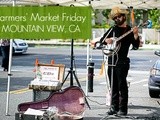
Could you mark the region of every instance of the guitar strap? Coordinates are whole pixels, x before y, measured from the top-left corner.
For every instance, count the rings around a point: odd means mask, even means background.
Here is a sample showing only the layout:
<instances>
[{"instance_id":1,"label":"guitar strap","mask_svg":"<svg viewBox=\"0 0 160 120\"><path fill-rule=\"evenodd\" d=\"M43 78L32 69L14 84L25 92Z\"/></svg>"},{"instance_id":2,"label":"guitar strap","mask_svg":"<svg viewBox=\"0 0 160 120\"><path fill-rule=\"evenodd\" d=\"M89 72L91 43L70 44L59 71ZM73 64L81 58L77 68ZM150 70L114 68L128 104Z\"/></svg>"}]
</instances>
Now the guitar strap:
<instances>
[{"instance_id":1,"label":"guitar strap","mask_svg":"<svg viewBox=\"0 0 160 120\"><path fill-rule=\"evenodd\" d=\"M102 45L106 39L109 35L113 29L113 27L112 27L104 38L101 43ZM100 46L101 46L101 45L100 44Z\"/></svg>"}]
</instances>

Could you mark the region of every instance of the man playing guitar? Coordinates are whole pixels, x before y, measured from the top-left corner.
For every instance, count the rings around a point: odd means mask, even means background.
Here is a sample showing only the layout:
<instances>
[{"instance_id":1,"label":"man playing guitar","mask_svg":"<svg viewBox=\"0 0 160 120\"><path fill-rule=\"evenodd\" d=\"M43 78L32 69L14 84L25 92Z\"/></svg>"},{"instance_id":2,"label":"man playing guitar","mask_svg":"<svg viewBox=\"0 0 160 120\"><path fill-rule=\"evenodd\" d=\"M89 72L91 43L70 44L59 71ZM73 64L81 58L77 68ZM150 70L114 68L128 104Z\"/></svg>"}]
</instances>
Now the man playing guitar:
<instances>
[{"instance_id":1,"label":"man playing guitar","mask_svg":"<svg viewBox=\"0 0 160 120\"><path fill-rule=\"evenodd\" d=\"M103 36L100 40L100 43L104 45L106 45L113 44L115 36L116 38L121 37L121 39L116 42L116 47L119 47L116 52L113 51L112 55L108 56L108 76L110 81L111 91L111 103L109 111L106 113L109 115L117 114L120 115L127 115L128 111L128 91L127 80L126 80L130 66L130 58L129 60L128 55L129 49L131 44L136 48L138 49L140 42L138 34L138 27L131 28L126 22L126 16L128 13L128 11L120 9L119 7L114 7L111 11L109 17L115 22L115 26L111 27ZM128 34L124 36L122 36L126 33ZM129 33L127 33L128 32L129 30Z\"/></svg>"}]
</instances>

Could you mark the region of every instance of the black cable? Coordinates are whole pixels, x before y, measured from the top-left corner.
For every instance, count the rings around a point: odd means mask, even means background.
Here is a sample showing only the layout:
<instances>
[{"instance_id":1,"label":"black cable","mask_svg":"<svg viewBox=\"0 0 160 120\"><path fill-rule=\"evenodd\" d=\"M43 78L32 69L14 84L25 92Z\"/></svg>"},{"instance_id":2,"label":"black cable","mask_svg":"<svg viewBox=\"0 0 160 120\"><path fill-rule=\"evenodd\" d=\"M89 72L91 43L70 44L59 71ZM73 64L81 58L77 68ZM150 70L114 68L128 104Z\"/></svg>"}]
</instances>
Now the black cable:
<instances>
[{"instance_id":1,"label":"black cable","mask_svg":"<svg viewBox=\"0 0 160 120\"><path fill-rule=\"evenodd\" d=\"M92 102L97 103L99 105L107 105L104 103L100 103L97 101L91 99L87 96L85 96L86 98Z\"/></svg>"}]
</instances>

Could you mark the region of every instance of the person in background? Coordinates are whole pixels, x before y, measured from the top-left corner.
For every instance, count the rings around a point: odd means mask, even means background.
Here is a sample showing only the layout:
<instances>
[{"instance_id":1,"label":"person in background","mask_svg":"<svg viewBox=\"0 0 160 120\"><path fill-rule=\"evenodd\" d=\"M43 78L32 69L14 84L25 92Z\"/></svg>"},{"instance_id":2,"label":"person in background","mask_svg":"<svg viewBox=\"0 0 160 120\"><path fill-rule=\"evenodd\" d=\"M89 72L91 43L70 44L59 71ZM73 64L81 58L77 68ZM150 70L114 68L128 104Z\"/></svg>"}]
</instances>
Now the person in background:
<instances>
[{"instance_id":1,"label":"person in background","mask_svg":"<svg viewBox=\"0 0 160 120\"><path fill-rule=\"evenodd\" d=\"M8 71L9 59L9 54L10 44L10 40L8 39L1 39L0 42L0 47L2 55L2 62L1 67L3 67L3 71Z\"/></svg>"},{"instance_id":2,"label":"person in background","mask_svg":"<svg viewBox=\"0 0 160 120\"><path fill-rule=\"evenodd\" d=\"M138 34L138 28L135 26L132 31L130 26L126 23L126 16L128 13L128 11L121 9L118 7L114 7L111 11L109 16L115 23L115 25L108 30L103 36L100 40L100 41L102 45L113 44L114 41L113 40L116 36L117 38L125 34L126 32L131 31L131 33L124 37L119 41L116 44L116 48L119 44L120 47L116 53L114 55L108 56L108 75L110 83L111 89L111 102L109 111L106 113L109 115L117 114L120 115L127 115L128 111L128 91L127 80L126 80L130 66L130 59L128 56L129 49L131 44L135 47L134 48L138 49L139 47L140 42ZM112 75L113 75L113 79L112 80ZM113 62L112 60L113 58Z\"/></svg>"}]
</instances>

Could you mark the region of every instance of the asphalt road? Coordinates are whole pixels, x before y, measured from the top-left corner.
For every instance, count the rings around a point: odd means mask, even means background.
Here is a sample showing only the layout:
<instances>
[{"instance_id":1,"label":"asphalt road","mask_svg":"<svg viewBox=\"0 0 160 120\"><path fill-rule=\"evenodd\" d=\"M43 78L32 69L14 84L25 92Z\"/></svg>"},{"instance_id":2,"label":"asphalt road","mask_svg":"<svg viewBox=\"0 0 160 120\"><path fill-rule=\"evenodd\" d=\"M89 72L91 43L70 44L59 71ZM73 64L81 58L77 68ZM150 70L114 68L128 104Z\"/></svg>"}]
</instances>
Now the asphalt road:
<instances>
[{"instance_id":1,"label":"asphalt road","mask_svg":"<svg viewBox=\"0 0 160 120\"><path fill-rule=\"evenodd\" d=\"M69 46L67 47L49 47L51 48L45 47L29 48L28 52L24 54L20 55L19 54L13 55L12 64L12 75L13 73L11 84L13 84L13 88L12 86L10 90L14 90L23 88L27 87L28 83L34 78L34 73L33 71L35 67L35 62L36 58L38 59L39 63L43 63L48 64L52 60L54 60L56 64L64 64L66 67L66 75L71 66L71 50ZM149 73L151 67L154 63L159 57L155 55L154 54L154 50L131 50L129 54L131 61L130 71L138 71L145 72ZM87 69L86 71L87 63L87 49L84 47L75 47L74 50L74 54L73 67L76 72L78 77L83 77L86 75ZM104 58L101 50L94 50L90 49L90 60L95 64L94 68L96 72L94 73L99 75L102 64ZM7 81L6 81L4 76L0 76L2 83L1 81L0 87L0 91L6 91L7 86L3 86L5 85ZM26 74L27 72L31 72L30 76L25 76L25 72ZM23 81L18 81L17 79L17 75L20 80L23 79ZM0 65L1 63L1 55L0 57ZM14 86L15 84L17 87Z\"/></svg>"},{"instance_id":2,"label":"asphalt road","mask_svg":"<svg viewBox=\"0 0 160 120\"><path fill-rule=\"evenodd\" d=\"M50 62L53 58L56 64L57 63L65 64L68 69L70 66L71 50L69 46L68 47L64 47L56 46L54 47L49 47L51 48L45 47L40 47L34 48L30 47L27 53L20 55L13 55L12 66L15 67L15 66L20 67L20 66L27 67L34 67L35 59L38 58L39 62L42 63L50 63ZM129 54L129 55L131 59L131 65L132 69L139 70L148 70L155 61L156 60L159 58L158 56L154 55L154 50L131 50ZM74 63L74 68L80 68L85 69L86 67L87 52L87 48L85 47L74 47L73 53ZM102 51L100 50L94 50L90 49L90 54L89 58L95 63L95 69L100 69L102 63L103 57ZM1 55L0 57L0 65L1 63ZM143 66L139 66L141 65L142 62L143 64Z\"/></svg>"},{"instance_id":3,"label":"asphalt road","mask_svg":"<svg viewBox=\"0 0 160 120\"><path fill-rule=\"evenodd\" d=\"M57 64L60 63L66 65L66 71L65 76L70 68L70 47L60 47L44 48L38 47L40 48L30 48L26 54L20 55L14 55L12 63L12 74L10 87L11 91L10 97L9 112L10 116L5 116L5 110L7 83L7 73L2 71L0 68L0 96L1 94L0 101L0 120L14 120L14 115L17 110L17 105L22 102L33 101L33 94L31 90L27 89L28 85L33 78L35 73L33 72L34 68L35 59L38 58L39 62L44 63L49 63L53 58ZM131 66L127 80L130 82L129 93L129 117L137 117L141 118L147 116L148 118L152 118L156 116L160 116L158 111L160 110L159 106L160 98L150 98L148 92L147 81L149 76L149 72L150 68L159 57L154 54L154 50L138 50L136 51L130 51L129 55L131 59ZM105 105L106 87L106 80L104 76L100 76L101 68L100 70L103 60L103 56L101 50L90 50L90 58L95 64L94 89L94 93L88 93L88 101L91 106L92 110L86 110L85 115L86 116L85 120L99 120L105 116L105 112L109 109ZM81 85L84 90L86 84L85 80L86 74L86 60L87 56L86 51L87 51L85 47L74 47L74 68L76 71L76 75L77 75ZM65 82L65 87L69 85L69 77L66 83ZM0 59L1 61L1 56ZM110 119L112 118L107 118ZM76 85L76 81L75 82Z\"/></svg>"}]
</instances>

